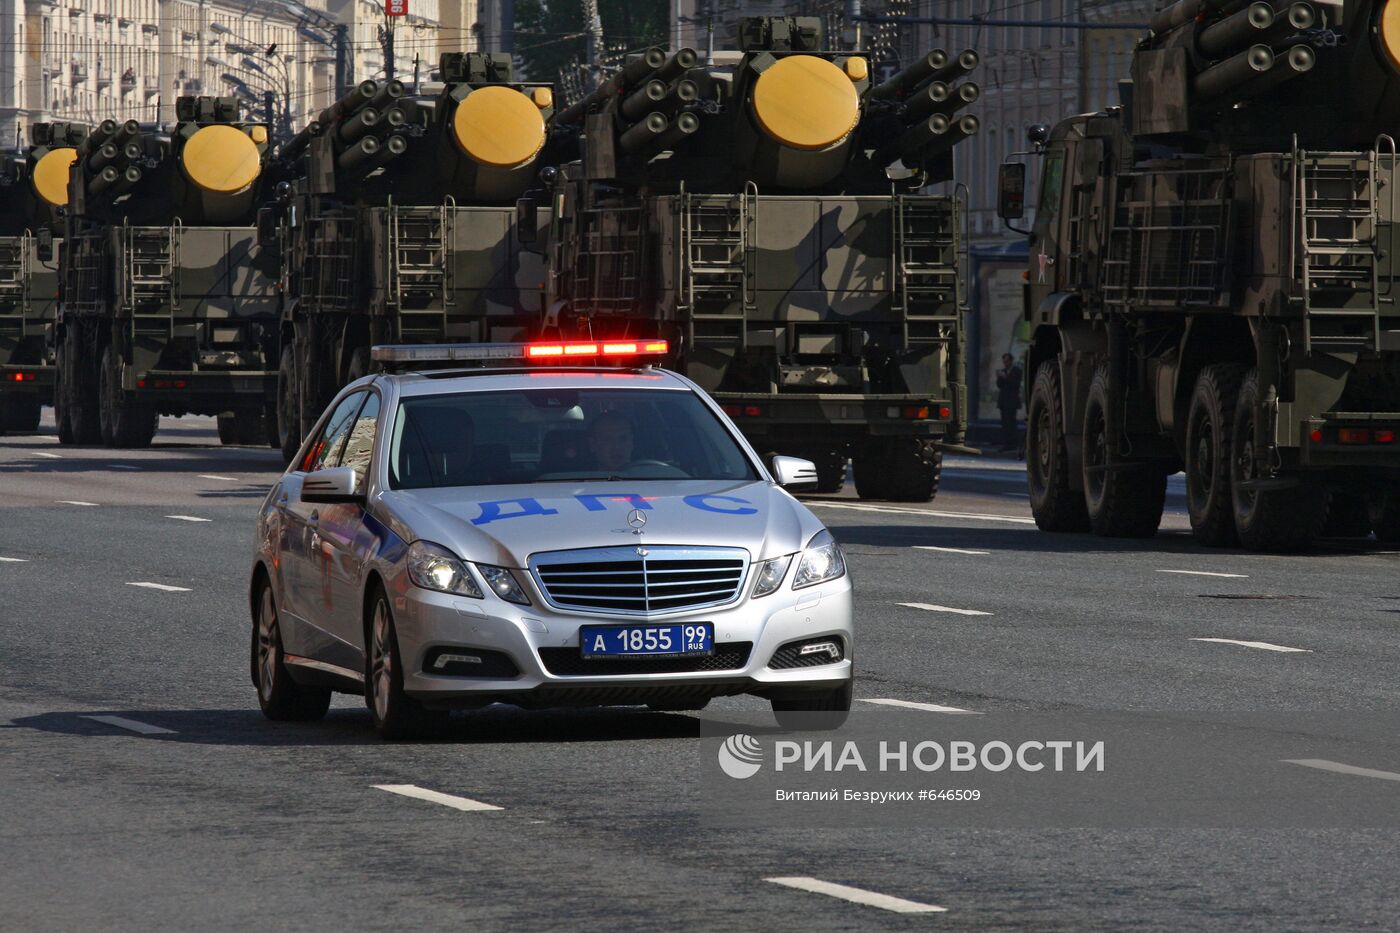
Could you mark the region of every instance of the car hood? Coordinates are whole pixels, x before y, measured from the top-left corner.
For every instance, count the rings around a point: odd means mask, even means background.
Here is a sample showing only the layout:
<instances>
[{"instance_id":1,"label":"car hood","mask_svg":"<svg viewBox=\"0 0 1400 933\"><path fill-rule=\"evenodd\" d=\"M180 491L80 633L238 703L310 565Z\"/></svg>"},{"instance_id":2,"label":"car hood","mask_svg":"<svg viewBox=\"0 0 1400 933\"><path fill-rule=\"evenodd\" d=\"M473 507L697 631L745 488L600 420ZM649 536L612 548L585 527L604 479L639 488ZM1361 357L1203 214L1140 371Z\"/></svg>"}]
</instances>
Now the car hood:
<instances>
[{"instance_id":1,"label":"car hood","mask_svg":"<svg viewBox=\"0 0 1400 933\"><path fill-rule=\"evenodd\" d=\"M823 526L809 510L776 485L763 481L667 481L614 483L562 483L389 491L378 496L375 511L404 541L427 540L447 547L467 560L523 569L532 554L592 547L648 545L721 546L748 549L752 561L799 551Z\"/></svg>"}]
</instances>

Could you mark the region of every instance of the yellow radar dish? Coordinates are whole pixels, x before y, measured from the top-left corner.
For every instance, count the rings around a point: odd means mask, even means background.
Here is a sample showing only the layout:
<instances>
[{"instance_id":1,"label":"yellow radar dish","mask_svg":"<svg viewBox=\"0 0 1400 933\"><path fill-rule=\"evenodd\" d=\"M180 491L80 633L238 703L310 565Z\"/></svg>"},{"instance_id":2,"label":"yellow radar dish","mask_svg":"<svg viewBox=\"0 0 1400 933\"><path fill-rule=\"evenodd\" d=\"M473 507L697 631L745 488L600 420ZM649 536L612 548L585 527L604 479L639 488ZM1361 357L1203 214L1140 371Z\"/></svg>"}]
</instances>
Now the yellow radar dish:
<instances>
[{"instance_id":1,"label":"yellow radar dish","mask_svg":"<svg viewBox=\"0 0 1400 933\"><path fill-rule=\"evenodd\" d=\"M77 156L75 149L70 147L52 149L35 164L32 175L32 183L36 194L51 206L66 206L69 200L68 189L70 169Z\"/></svg>"},{"instance_id":2,"label":"yellow radar dish","mask_svg":"<svg viewBox=\"0 0 1400 933\"><path fill-rule=\"evenodd\" d=\"M185 173L194 184L207 191L222 194L233 194L243 191L257 178L261 170L260 156L255 143L246 133L230 125L210 125L198 129L187 141L182 149L181 160Z\"/></svg>"},{"instance_id":3,"label":"yellow radar dish","mask_svg":"<svg viewBox=\"0 0 1400 933\"><path fill-rule=\"evenodd\" d=\"M849 135L859 120L859 98L851 78L832 62L811 55L793 55L779 59L759 76L753 89L753 110L758 123L769 136L784 145L803 150L821 150L838 143Z\"/></svg>"},{"instance_id":4,"label":"yellow radar dish","mask_svg":"<svg viewBox=\"0 0 1400 933\"><path fill-rule=\"evenodd\" d=\"M1389 64L1395 71L1400 71L1400 2L1392 0L1383 5L1381 12L1379 24L1379 39Z\"/></svg>"},{"instance_id":5,"label":"yellow radar dish","mask_svg":"<svg viewBox=\"0 0 1400 933\"><path fill-rule=\"evenodd\" d=\"M502 168L511 168L528 162L543 148L546 136L544 119L536 102L519 91L505 86L489 86L472 91L458 106L453 116L452 127L456 141L466 155L484 165Z\"/></svg>"}]
</instances>

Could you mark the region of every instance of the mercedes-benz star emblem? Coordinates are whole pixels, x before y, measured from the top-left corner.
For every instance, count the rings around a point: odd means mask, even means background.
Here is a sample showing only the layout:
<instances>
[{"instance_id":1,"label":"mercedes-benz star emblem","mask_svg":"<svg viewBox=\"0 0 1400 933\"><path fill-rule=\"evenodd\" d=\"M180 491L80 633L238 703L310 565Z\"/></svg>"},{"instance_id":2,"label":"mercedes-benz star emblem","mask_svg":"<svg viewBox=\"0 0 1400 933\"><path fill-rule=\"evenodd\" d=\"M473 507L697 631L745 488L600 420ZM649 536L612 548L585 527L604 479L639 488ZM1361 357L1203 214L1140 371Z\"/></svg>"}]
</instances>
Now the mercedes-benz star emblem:
<instances>
[{"instance_id":1,"label":"mercedes-benz star emblem","mask_svg":"<svg viewBox=\"0 0 1400 933\"><path fill-rule=\"evenodd\" d=\"M641 529L647 522L647 517L644 511L640 509L632 509L627 515L626 519L629 526L635 529Z\"/></svg>"}]
</instances>

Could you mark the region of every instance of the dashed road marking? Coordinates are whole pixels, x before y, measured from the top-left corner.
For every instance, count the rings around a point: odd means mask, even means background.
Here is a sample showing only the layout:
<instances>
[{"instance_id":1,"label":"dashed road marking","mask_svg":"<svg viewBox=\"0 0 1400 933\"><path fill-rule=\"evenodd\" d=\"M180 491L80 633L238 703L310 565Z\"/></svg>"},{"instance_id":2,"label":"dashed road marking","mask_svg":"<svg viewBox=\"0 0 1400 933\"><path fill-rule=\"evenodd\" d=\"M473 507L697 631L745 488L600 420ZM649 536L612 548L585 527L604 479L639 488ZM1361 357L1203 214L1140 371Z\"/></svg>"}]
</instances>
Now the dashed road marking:
<instances>
[{"instance_id":1,"label":"dashed road marking","mask_svg":"<svg viewBox=\"0 0 1400 933\"><path fill-rule=\"evenodd\" d=\"M1213 572L1192 570L1172 569L1157 569L1155 572L1167 574L1192 575L1225 578L1236 578L1241 579L1248 578L1248 575L1242 574L1223 572Z\"/></svg>"},{"instance_id":2,"label":"dashed road marking","mask_svg":"<svg viewBox=\"0 0 1400 933\"><path fill-rule=\"evenodd\" d=\"M974 520L1033 525L1035 519L991 514L955 512L846 503L825 501L803 500L805 505L812 507L823 507L864 511L907 514L957 519Z\"/></svg>"},{"instance_id":3,"label":"dashed road marking","mask_svg":"<svg viewBox=\"0 0 1400 933\"><path fill-rule=\"evenodd\" d=\"M1192 637L1192 641L1226 644L1264 650L1288 653L1312 653L1312 649L1299 648L1258 641L1241 640L1213 637Z\"/></svg>"},{"instance_id":4,"label":"dashed road marking","mask_svg":"<svg viewBox=\"0 0 1400 933\"><path fill-rule=\"evenodd\" d=\"M989 555L991 551L935 546L912 546L916 549L939 552L952 553L968 555Z\"/></svg>"},{"instance_id":5,"label":"dashed road marking","mask_svg":"<svg viewBox=\"0 0 1400 933\"><path fill-rule=\"evenodd\" d=\"M130 471L142 471L144 468L137 466L127 464L109 463L107 466L111 469Z\"/></svg>"},{"instance_id":6,"label":"dashed road marking","mask_svg":"<svg viewBox=\"0 0 1400 933\"><path fill-rule=\"evenodd\" d=\"M77 500L55 500L59 504L67 504L77 506L97 506L99 503Z\"/></svg>"},{"instance_id":7,"label":"dashed road marking","mask_svg":"<svg viewBox=\"0 0 1400 933\"><path fill-rule=\"evenodd\" d=\"M191 592L192 590L188 588L162 584L153 582L142 581L140 582L129 582L125 585L141 588L145 588L168 592Z\"/></svg>"},{"instance_id":8,"label":"dashed road marking","mask_svg":"<svg viewBox=\"0 0 1400 933\"><path fill-rule=\"evenodd\" d=\"M175 731L124 717L112 715L88 715L84 714L81 718L113 726L143 735L176 734Z\"/></svg>"},{"instance_id":9,"label":"dashed road marking","mask_svg":"<svg viewBox=\"0 0 1400 933\"><path fill-rule=\"evenodd\" d=\"M412 785L371 785L373 788L400 795L435 803L463 811L498 811L504 808L468 798L447 794Z\"/></svg>"},{"instance_id":10,"label":"dashed road marking","mask_svg":"<svg viewBox=\"0 0 1400 933\"><path fill-rule=\"evenodd\" d=\"M934 913L946 912L947 908L935 905L921 903L850 886L823 881L812 877L799 876L795 877L772 877L763 879L767 882L807 892L820 894L858 904L903 914Z\"/></svg>"},{"instance_id":11,"label":"dashed road marking","mask_svg":"<svg viewBox=\"0 0 1400 933\"><path fill-rule=\"evenodd\" d=\"M169 519L178 520L187 522L202 523L212 522L211 519L187 515L174 514L164 516Z\"/></svg>"},{"instance_id":12,"label":"dashed road marking","mask_svg":"<svg viewBox=\"0 0 1400 933\"><path fill-rule=\"evenodd\" d=\"M1384 780L1400 782L1400 773L1361 767L1323 759L1290 759L1283 762L1310 768L1341 774L1374 778Z\"/></svg>"},{"instance_id":13,"label":"dashed road marking","mask_svg":"<svg viewBox=\"0 0 1400 933\"><path fill-rule=\"evenodd\" d=\"M234 482L238 482L237 478L228 476L209 474L198 474L199 478L221 481Z\"/></svg>"},{"instance_id":14,"label":"dashed road marking","mask_svg":"<svg viewBox=\"0 0 1400 933\"><path fill-rule=\"evenodd\" d=\"M62 459L62 455L46 452L34 452L33 456L51 459Z\"/></svg>"},{"instance_id":15,"label":"dashed road marking","mask_svg":"<svg viewBox=\"0 0 1400 933\"><path fill-rule=\"evenodd\" d=\"M981 715L978 712L956 707L886 698L859 698L859 702L895 707L913 709L929 712L951 714L958 714Z\"/></svg>"},{"instance_id":16,"label":"dashed road marking","mask_svg":"<svg viewBox=\"0 0 1400 933\"><path fill-rule=\"evenodd\" d=\"M950 607L933 604L910 602L900 602L900 606L934 612L940 612L971 616L989 616L993 613L983 611Z\"/></svg>"},{"instance_id":17,"label":"dashed road marking","mask_svg":"<svg viewBox=\"0 0 1400 933\"><path fill-rule=\"evenodd\" d=\"M0 556L0 562L9 563L13 563L28 562L28 559Z\"/></svg>"}]
</instances>

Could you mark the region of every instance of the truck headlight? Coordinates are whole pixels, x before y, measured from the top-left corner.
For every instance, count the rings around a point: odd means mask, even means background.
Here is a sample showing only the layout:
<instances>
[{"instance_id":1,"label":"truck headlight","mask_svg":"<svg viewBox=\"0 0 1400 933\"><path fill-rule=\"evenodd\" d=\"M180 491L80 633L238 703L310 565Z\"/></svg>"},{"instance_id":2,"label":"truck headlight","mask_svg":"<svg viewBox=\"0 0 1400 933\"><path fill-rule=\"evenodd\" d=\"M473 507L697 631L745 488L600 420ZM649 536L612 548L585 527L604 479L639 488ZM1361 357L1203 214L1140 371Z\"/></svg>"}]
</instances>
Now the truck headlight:
<instances>
[{"instance_id":1,"label":"truck headlight","mask_svg":"<svg viewBox=\"0 0 1400 933\"><path fill-rule=\"evenodd\" d=\"M488 585L495 594L506 601L522 605L530 605L529 599L510 570L502 567L489 565L477 564L477 568Z\"/></svg>"},{"instance_id":2,"label":"truck headlight","mask_svg":"<svg viewBox=\"0 0 1400 933\"><path fill-rule=\"evenodd\" d=\"M444 547L421 540L412 543L408 551L407 566L409 577L415 585L425 589L475 598L483 598L483 593L468 571L465 564Z\"/></svg>"},{"instance_id":3,"label":"truck headlight","mask_svg":"<svg viewBox=\"0 0 1400 933\"><path fill-rule=\"evenodd\" d=\"M752 592L752 597L756 598L768 595L778 589L786 575L792 559L792 555L787 555L768 560L758 565L755 575L755 582Z\"/></svg>"},{"instance_id":4,"label":"truck headlight","mask_svg":"<svg viewBox=\"0 0 1400 933\"><path fill-rule=\"evenodd\" d=\"M841 577L846 571L843 556L839 546L829 532L824 530L813 537L801 555L793 583L793 589L799 589Z\"/></svg>"}]
</instances>

